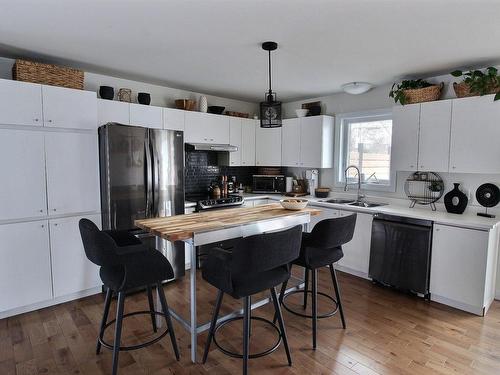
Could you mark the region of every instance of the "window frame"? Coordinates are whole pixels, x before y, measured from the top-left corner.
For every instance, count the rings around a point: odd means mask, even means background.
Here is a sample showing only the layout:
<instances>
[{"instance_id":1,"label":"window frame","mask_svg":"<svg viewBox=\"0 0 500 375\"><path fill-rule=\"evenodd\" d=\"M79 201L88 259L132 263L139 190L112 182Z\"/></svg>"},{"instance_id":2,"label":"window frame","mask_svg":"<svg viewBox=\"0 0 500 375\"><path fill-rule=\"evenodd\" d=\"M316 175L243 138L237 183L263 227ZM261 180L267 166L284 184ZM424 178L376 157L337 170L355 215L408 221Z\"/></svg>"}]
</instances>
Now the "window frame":
<instances>
[{"instance_id":1,"label":"window frame","mask_svg":"<svg viewBox=\"0 0 500 375\"><path fill-rule=\"evenodd\" d=\"M334 142L335 146L334 165L334 186L337 188L343 188L345 184L343 173L346 167L346 157L345 153L347 149L347 137L345 137L346 122L354 120L390 119L392 120L392 108L387 109L381 109L337 114L335 120L335 138ZM396 173L393 168L392 164L392 153L391 151L390 177L389 184L381 184L361 183L361 190L375 191L396 192ZM392 151L392 138L391 140L391 149Z\"/></svg>"}]
</instances>

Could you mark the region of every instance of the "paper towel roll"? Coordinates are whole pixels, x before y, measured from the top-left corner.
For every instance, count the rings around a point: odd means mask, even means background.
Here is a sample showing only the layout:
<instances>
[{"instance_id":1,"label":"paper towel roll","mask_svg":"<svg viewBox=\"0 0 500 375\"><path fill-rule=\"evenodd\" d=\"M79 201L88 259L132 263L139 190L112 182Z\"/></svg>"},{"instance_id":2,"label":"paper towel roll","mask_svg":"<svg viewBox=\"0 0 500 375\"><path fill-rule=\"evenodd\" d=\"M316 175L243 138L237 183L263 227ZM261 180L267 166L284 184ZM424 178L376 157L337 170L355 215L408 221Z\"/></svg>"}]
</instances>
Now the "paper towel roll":
<instances>
[{"instance_id":1,"label":"paper towel roll","mask_svg":"<svg viewBox=\"0 0 500 375\"><path fill-rule=\"evenodd\" d=\"M286 192L291 192L293 188L293 177L286 177Z\"/></svg>"}]
</instances>

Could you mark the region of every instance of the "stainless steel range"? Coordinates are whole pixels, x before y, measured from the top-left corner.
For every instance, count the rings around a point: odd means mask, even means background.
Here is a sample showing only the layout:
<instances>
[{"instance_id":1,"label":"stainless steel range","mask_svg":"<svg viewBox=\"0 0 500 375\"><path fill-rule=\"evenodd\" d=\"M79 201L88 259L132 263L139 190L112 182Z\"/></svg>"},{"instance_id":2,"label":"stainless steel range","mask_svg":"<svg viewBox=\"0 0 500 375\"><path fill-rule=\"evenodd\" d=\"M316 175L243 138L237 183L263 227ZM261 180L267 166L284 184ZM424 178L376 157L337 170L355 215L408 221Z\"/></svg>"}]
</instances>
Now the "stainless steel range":
<instances>
[{"instance_id":1,"label":"stainless steel range","mask_svg":"<svg viewBox=\"0 0 500 375\"><path fill-rule=\"evenodd\" d=\"M244 197L237 195L232 195L224 198L210 199L197 200L197 211L208 210L208 209L227 208L243 205L244 201Z\"/></svg>"}]
</instances>

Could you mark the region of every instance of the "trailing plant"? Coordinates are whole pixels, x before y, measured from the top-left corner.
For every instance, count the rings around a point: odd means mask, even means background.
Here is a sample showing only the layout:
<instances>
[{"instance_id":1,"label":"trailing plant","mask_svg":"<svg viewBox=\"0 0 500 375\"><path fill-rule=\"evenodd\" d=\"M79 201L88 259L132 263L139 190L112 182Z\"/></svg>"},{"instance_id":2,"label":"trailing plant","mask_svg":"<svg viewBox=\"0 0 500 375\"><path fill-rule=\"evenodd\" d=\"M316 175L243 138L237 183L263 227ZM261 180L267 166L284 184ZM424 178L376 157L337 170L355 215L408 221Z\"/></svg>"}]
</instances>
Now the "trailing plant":
<instances>
[{"instance_id":1,"label":"trailing plant","mask_svg":"<svg viewBox=\"0 0 500 375\"><path fill-rule=\"evenodd\" d=\"M456 70L450 73L453 77L464 77L463 82L468 85L471 92L481 96L491 94L497 91L494 99L495 101L500 99L500 76L496 67L488 67L484 73L480 70L472 70L467 72L463 72L460 70Z\"/></svg>"},{"instance_id":2,"label":"trailing plant","mask_svg":"<svg viewBox=\"0 0 500 375\"><path fill-rule=\"evenodd\" d=\"M410 89L418 89L433 86L433 84L426 81L422 79L415 80L403 80L400 84L395 83L392 85L391 90L388 97L392 97L396 103L399 102L403 105L407 104L407 99L405 95L404 91Z\"/></svg>"}]
</instances>

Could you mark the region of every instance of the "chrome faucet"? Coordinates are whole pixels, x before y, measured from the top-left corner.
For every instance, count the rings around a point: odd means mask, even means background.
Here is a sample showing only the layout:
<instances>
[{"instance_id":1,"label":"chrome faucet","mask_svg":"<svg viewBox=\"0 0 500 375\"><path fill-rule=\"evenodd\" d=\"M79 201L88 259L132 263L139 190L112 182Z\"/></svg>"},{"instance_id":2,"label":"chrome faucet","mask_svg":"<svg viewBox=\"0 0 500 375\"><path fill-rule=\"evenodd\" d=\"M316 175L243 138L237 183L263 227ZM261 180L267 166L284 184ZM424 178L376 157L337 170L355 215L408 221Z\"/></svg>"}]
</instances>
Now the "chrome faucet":
<instances>
[{"instance_id":1,"label":"chrome faucet","mask_svg":"<svg viewBox=\"0 0 500 375\"><path fill-rule=\"evenodd\" d=\"M348 178L347 173L349 169L354 168L357 172L358 180L357 185L358 183L357 196L357 201L363 201L361 200L365 197L361 192L361 176L360 171L358 167L354 165L351 165L346 168L344 172L345 182L344 191L347 192L349 183L348 182Z\"/></svg>"}]
</instances>

